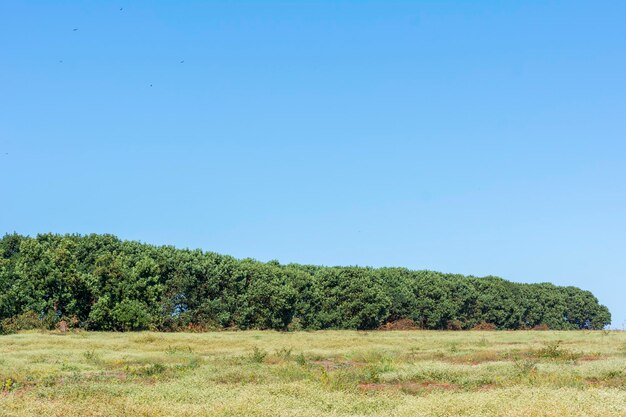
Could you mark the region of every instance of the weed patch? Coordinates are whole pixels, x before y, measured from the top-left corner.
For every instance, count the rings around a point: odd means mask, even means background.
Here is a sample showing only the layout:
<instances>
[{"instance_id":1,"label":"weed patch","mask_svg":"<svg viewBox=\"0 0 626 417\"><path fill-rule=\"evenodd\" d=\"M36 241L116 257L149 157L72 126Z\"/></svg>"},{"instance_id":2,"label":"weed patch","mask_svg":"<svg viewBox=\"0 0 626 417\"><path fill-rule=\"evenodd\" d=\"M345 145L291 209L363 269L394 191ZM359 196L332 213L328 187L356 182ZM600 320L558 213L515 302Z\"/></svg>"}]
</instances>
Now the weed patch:
<instances>
[{"instance_id":1,"label":"weed patch","mask_svg":"<svg viewBox=\"0 0 626 417\"><path fill-rule=\"evenodd\" d=\"M188 354L193 352L192 348L188 345L180 346L174 346L168 345L168 346L165 352L170 355L174 355L178 353Z\"/></svg>"},{"instance_id":2,"label":"weed patch","mask_svg":"<svg viewBox=\"0 0 626 417\"><path fill-rule=\"evenodd\" d=\"M562 342L560 339L556 341L547 343L545 347L534 352L534 356L541 358L553 360L558 361L570 361L575 362L582 357L582 353L570 351L571 350L566 349L561 346Z\"/></svg>"},{"instance_id":3,"label":"weed patch","mask_svg":"<svg viewBox=\"0 0 626 417\"><path fill-rule=\"evenodd\" d=\"M97 364L103 363L102 362L102 360L99 354L94 350L89 350L84 352L83 351L83 356L86 361L90 363Z\"/></svg>"},{"instance_id":4,"label":"weed patch","mask_svg":"<svg viewBox=\"0 0 626 417\"><path fill-rule=\"evenodd\" d=\"M267 352L264 351L255 346L252 352L249 356L250 361L253 363L263 363L264 361L267 356Z\"/></svg>"}]
</instances>

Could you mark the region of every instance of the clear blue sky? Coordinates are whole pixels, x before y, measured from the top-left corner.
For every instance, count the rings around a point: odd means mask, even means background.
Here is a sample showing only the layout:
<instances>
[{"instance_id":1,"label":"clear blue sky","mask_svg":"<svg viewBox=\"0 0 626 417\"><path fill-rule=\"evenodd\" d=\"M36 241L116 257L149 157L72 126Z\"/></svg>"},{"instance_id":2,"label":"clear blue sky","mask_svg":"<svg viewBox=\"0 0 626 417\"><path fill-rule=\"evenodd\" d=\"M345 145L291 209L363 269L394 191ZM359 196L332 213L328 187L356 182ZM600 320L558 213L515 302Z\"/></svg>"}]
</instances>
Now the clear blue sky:
<instances>
[{"instance_id":1,"label":"clear blue sky","mask_svg":"<svg viewBox=\"0 0 626 417\"><path fill-rule=\"evenodd\" d=\"M113 233L125 239L203 249L262 260L333 265L401 266L477 275L493 274L518 282L550 282L590 289L613 312L613 326L621 328L626 320L626 2L580 1L281 2L135 1L0 1L0 232Z\"/></svg>"}]
</instances>

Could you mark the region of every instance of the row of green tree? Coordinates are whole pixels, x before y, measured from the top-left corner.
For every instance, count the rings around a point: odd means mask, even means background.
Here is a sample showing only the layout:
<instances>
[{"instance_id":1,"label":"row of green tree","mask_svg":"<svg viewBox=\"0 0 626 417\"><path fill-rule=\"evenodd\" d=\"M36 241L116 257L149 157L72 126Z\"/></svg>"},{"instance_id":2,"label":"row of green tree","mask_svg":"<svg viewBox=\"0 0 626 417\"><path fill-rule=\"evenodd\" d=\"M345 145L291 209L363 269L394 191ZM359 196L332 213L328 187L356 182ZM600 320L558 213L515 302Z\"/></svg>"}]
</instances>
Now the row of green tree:
<instances>
[{"instance_id":1,"label":"row of green tree","mask_svg":"<svg viewBox=\"0 0 626 417\"><path fill-rule=\"evenodd\" d=\"M424 329L446 329L453 323L464 328L471 328L479 323L491 323L499 329L521 329L541 325L554 329L601 329L610 323L610 312L589 292L573 287L561 287L550 284L518 284L495 277L482 278L400 268L328 267L292 264L282 265L275 261L264 263L249 259L240 260L215 253L123 241L111 235L68 235L42 234L34 238L8 233L0 241L0 320L6 321L27 313L52 323L65 320L82 328L96 330L133 330L144 329L177 330L186 328L295 329L374 329L385 323L408 318Z\"/></svg>"}]
</instances>

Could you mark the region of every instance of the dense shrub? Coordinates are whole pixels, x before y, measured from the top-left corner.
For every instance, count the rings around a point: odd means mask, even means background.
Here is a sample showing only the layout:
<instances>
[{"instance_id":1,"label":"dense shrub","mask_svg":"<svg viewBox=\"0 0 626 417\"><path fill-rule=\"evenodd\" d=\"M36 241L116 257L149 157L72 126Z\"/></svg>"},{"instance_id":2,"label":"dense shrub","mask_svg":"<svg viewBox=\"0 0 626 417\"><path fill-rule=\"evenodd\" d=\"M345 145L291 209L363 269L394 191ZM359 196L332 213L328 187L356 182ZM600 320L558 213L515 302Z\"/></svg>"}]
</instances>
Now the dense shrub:
<instances>
[{"instance_id":1,"label":"dense shrub","mask_svg":"<svg viewBox=\"0 0 626 417\"><path fill-rule=\"evenodd\" d=\"M12 317L6 318L0 321L0 334L10 334L22 330L30 330L39 329L44 330L49 329L54 325L49 317L40 318L34 311L27 311Z\"/></svg>"},{"instance_id":2,"label":"dense shrub","mask_svg":"<svg viewBox=\"0 0 626 417\"><path fill-rule=\"evenodd\" d=\"M240 260L214 253L123 241L111 235L66 235L42 234L34 238L11 234L0 238L0 333L32 328L54 328L57 321L66 320L76 327L98 330L133 330L148 329L197 331L228 328L293 330L306 329L367 329L404 327L430 329L523 329L543 325L553 329L600 329L610 323L610 312L589 292L573 287L558 287L551 284L517 284L495 277L480 278L426 271L413 271L401 268L326 267L294 264L282 265L276 261L264 263L249 259Z\"/></svg>"},{"instance_id":3,"label":"dense shrub","mask_svg":"<svg viewBox=\"0 0 626 417\"><path fill-rule=\"evenodd\" d=\"M143 302L136 300L131 300L125 299L114 307L112 311L112 317L119 330L140 330L148 328L151 322L151 317L146 306Z\"/></svg>"}]
</instances>

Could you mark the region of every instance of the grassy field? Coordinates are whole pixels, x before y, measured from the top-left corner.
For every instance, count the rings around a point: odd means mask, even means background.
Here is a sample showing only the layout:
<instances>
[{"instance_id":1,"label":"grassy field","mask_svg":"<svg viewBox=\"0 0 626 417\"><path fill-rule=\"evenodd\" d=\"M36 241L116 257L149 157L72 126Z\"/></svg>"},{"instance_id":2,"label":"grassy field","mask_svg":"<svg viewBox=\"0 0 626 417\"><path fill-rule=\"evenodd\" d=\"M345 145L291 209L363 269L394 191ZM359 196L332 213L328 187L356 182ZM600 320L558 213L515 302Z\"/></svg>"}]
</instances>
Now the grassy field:
<instances>
[{"instance_id":1,"label":"grassy field","mask_svg":"<svg viewBox=\"0 0 626 417\"><path fill-rule=\"evenodd\" d=\"M204 333L71 333L66 335L32 332L0 337L0 416L119 416L123 415L170 416L457 416L626 416L626 332L452 332L406 331L375 332L329 331L288 333L248 331Z\"/></svg>"}]
</instances>

